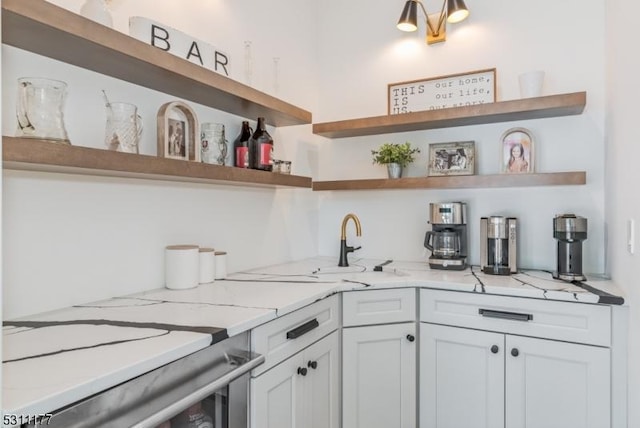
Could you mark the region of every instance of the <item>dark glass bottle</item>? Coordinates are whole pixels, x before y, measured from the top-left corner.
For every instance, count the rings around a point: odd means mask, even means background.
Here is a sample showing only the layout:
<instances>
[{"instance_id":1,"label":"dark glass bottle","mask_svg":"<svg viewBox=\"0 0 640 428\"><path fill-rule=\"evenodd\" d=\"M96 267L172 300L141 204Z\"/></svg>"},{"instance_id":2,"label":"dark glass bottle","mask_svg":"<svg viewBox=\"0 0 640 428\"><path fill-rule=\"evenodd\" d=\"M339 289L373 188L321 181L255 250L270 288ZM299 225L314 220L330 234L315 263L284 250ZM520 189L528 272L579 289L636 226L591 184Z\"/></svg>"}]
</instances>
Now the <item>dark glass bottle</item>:
<instances>
[{"instance_id":1,"label":"dark glass bottle","mask_svg":"<svg viewBox=\"0 0 640 428\"><path fill-rule=\"evenodd\" d=\"M272 165L273 140L266 129L265 121L264 117L259 117L258 120L256 129L250 140L249 147L249 158L250 168L268 171L272 171Z\"/></svg>"},{"instance_id":2,"label":"dark glass bottle","mask_svg":"<svg viewBox=\"0 0 640 428\"><path fill-rule=\"evenodd\" d=\"M234 166L242 168L249 168L249 141L253 132L250 126L248 121L243 121L241 131L239 135L234 142Z\"/></svg>"}]
</instances>

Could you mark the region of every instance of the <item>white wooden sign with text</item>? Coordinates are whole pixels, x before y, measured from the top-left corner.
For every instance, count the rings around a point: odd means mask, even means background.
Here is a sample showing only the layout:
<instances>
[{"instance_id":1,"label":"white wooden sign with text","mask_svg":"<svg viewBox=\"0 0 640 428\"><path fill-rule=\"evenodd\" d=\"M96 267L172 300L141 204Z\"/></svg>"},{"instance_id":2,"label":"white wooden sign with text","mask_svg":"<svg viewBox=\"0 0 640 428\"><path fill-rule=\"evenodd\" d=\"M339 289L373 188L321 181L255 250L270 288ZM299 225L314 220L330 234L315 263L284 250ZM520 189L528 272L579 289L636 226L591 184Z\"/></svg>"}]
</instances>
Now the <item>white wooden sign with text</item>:
<instances>
[{"instance_id":1,"label":"white wooden sign with text","mask_svg":"<svg viewBox=\"0 0 640 428\"><path fill-rule=\"evenodd\" d=\"M180 57L198 65L205 67L225 76L229 76L230 64L230 58L228 54L201 40L196 39L182 32L162 24L143 17L131 17L129 21L129 31L131 36L141 41Z\"/></svg>"},{"instance_id":2,"label":"white wooden sign with text","mask_svg":"<svg viewBox=\"0 0 640 428\"><path fill-rule=\"evenodd\" d=\"M388 115L431 110L491 103L496 102L495 93L496 84L495 80L496 68L484 70L405 82L394 83L388 85Z\"/></svg>"}]
</instances>

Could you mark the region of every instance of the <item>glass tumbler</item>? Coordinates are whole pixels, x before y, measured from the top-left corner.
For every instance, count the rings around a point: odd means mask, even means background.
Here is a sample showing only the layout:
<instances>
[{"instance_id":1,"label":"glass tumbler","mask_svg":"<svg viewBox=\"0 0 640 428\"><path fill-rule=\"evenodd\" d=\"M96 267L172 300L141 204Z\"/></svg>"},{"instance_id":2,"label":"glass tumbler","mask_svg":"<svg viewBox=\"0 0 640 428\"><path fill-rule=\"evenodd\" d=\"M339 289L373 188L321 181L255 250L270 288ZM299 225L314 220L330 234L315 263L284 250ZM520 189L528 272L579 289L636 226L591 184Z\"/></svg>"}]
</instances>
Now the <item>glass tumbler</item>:
<instances>
[{"instance_id":1,"label":"glass tumbler","mask_svg":"<svg viewBox=\"0 0 640 428\"><path fill-rule=\"evenodd\" d=\"M16 136L26 138L42 139L69 144L70 143L64 123L63 109L66 97L67 84L65 82L43 78L24 77L18 79L18 94L16 110L17 122L17 129Z\"/></svg>"},{"instance_id":2,"label":"glass tumbler","mask_svg":"<svg viewBox=\"0 0 640 428\"><path fill-rule=\"evenodd\" d=\"M215 123L201 123L201 158L202 162L210 164L225 165L228 154L228 143L225 136L225 128L223 124Z\"/></svg>"},{"instance_id":3,"label":"glass tumbler","mask_svg":"<svg viewBox=\"0 0 640 428\"><path fill-rule=\"evenodd\" d=\"M139 154L139 143L143 128L143 124L141 116L137 112L137 107L133 104L121 102L112 102L107 105L107 117L105 135L105 143L108 149L129 153Z\"/></svg>"}]
</instances>

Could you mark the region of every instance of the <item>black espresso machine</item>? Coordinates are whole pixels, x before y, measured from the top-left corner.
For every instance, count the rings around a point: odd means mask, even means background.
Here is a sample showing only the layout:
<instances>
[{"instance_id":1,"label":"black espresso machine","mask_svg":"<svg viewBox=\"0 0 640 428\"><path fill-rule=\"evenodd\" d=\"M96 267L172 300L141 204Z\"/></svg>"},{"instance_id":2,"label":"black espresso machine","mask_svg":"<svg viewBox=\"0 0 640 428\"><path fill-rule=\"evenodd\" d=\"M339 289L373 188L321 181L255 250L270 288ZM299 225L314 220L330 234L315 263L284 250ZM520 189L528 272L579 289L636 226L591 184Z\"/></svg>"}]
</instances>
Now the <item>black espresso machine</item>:
<instances>
[{"instance_id":1,"label":"black espresso machine","mask_svg":"<svg viewBox=\"0 0 640 428\"><path fill-rule=\"evenodd\" d=\"M452 202L448 203L430 203L430 217L429 222L432 226L432 230L426 232L424 246L432 252L428 260L430 268L435 269L458 270L464 270L467 266L467 223L466 204L462 202Z\"/></svg>"}]
</instances>

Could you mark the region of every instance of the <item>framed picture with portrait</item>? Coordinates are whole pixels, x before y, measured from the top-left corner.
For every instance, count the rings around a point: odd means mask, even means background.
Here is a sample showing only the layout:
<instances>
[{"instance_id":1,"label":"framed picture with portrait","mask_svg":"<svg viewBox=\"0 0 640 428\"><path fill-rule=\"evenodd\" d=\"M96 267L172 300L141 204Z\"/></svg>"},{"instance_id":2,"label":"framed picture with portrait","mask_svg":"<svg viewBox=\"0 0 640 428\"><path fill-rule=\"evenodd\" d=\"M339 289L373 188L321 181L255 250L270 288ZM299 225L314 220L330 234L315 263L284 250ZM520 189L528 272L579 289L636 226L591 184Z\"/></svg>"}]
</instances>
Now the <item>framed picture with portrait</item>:
<instances>
[{"instance_id":1,"label":"framed picture with portrait","mask_svg":"<svg viewBox=\"0 0 640 428\"><path fill-rule=\"evenodd\" d=\"M199 131L198 122L194 110L185 103L178 101L163 104L160 108L157 116L158 156L167 158L200 162Z\"/></svg>"},{"instance_id":2,"label":"framed picture with portrait","mask_svg":"<svg viewBox=\"0 0 640 428\"><path fill-rule=\"evenodd\" d=\"M468 175L473 175L475 172L475 141L465 141L463 142L437 143L429 144L429 152L428 175L433 176Z\"/></svg>"},{"instance_id":3,"label":"framed picture with portrait","mask_svg":"<svg viewBox=\"0 0 640 428\"><path fill-rule=\"evenodd\" d=\"M534 173L534 140L532 134L528 129L519 127L509 129L501 136L501 172L508 174Z\"/></svg>"}]
</instances>

